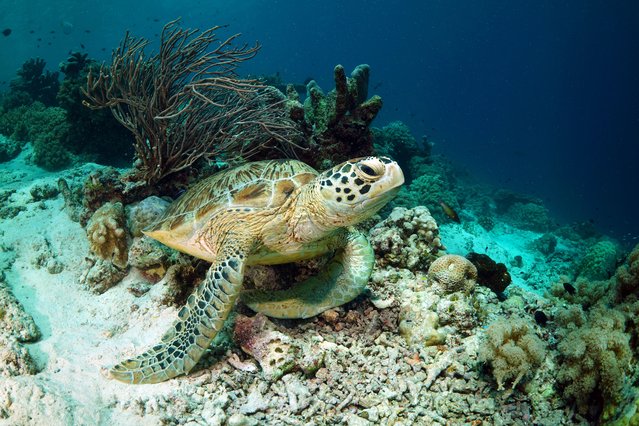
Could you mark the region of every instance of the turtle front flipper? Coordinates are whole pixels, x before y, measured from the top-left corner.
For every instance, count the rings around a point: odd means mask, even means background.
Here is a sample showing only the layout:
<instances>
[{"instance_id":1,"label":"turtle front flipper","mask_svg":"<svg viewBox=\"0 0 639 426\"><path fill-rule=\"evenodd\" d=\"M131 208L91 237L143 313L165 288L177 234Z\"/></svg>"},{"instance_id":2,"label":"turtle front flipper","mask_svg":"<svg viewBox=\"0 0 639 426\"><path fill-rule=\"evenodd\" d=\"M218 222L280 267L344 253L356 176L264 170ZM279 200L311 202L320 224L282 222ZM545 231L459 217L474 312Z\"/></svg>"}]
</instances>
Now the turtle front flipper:
<instances>
[{"instance_id":1,"label":"turtle front flipper","mask_svg":"<svg viewBox=\"0 0 639 426\"><path fill-rule=\"evenodd\" d=\"M140 384L157 383L189 372L199 360L221 328L233 307L242 285L246 255L245 251L234 246L228 247L218 256L219 260L213 263L207 273L205 279L193 294L188 297L186 305L178 312L178 318L164 335L159 343L144 353L114 366L110 371L112 377L120 381L131 384Z\"/></svg>"},{"instance_id":2,"label":"turtle front flipper","mask_svg":"<svg viewBox=\"0 0 639 426\"><path fill-rule=\"evenodd\" d=\"M346 237L345 245L319 274L295 285L291 289L276 291L268 291L254 290L242 292L241 300L253 310L275 318L308 318L316 315L326 310L349 302L362 293L370 277L374 262L374 253L370 244L364 235L357 231L351 231Z\"/></svg>"}]
</instances>

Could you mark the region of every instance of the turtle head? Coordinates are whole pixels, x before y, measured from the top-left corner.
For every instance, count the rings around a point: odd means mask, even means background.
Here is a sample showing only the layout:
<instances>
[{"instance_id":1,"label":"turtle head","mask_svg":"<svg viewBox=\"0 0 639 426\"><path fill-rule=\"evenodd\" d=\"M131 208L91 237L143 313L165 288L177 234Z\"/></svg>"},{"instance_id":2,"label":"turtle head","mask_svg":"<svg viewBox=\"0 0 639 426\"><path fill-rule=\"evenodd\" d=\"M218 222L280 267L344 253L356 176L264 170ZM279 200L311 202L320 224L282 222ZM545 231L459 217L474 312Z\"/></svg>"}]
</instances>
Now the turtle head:
<instances>
[{"instance_id":1,"label":"turtle head","mask_svg":"<svg viewBox=\"0 0 639 426\"><path fill-rule=\"evenodd\" d=\"M372 216L384 206L396 195L404 181L403 172L396 162L386 157L364 157L346 161L319 175L316 182L324 210L325 222L339 226L347 226L355 224Z\"/></svg>"}]
</instances>

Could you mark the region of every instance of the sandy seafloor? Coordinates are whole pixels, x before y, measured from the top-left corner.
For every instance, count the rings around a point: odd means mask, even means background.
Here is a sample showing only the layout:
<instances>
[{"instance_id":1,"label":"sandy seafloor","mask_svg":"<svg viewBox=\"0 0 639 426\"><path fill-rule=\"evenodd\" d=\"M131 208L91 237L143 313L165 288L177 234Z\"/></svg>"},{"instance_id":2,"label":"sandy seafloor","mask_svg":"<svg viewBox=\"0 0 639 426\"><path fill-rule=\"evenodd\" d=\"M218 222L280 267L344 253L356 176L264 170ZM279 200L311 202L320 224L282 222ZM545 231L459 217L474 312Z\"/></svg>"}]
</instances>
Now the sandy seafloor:
<instances>
[{"instance_id":1,"label":"sandy seafloor","mask_svg":"<svg viewBox=\"0 0 639 426\"><path fill-rule=\"evenodd\" d=\"M34 203L28 190L35 184L49 183L55 186L58 178L83 179L98 166L92 164L52 174L27 163L28 149L16 159L0 165L0 188L17 190L9 199L13 205L24 205L27 210L0 222L0 263L10 288L43 333L38 342L25 344L38 367L37 374L0 378L0 425L17 425L300 424L531 424L531 405L536 407L536 418L543 424L567 424L568 408L541 399L536 391L523 395L511 392L496 393L490 377L479 374L476 365L477 335L452 337L445 347L409 347L396 332L382 325L393 309L377 309L366 300L351 308L357 312L349 316L339 308L336 320L326 316L310 320L285 322L292 336L309 341L325 352L325 365L312 379L294 371L277 380L264 380L252 360L238 349L214 352L191 375L153 385L131 386L109 379L105 368L156 343L176 315L176 307L161 306L162 284L156 284L144 296L136 297L127 287L140 277L133 270L120 284L100 295L88 291L80 283L87 266L88 244L84 229L66 215L62 196ZM523 274L541 287L560 274L536 259L525 244L538 234L504 230L483 237L478 230L473 236L458 225L441 226L442 241L451 254L483 249L500 262L519 252L528 268L513 273L514 283L510 294L519 295L520 304L543 306L543 300L534 292L526 293L513 287L524 285ZM63 271L53 274L45 267L37 267L43 257L63 265ZM543 368L528 381L542 390L548 368ZM485 304L497 306L496 298L487 291L478 296ZM367 325L370 319L382 324L376 332ZM232 362L238 356L244 361Z\"/></svg>"}]
</instances>

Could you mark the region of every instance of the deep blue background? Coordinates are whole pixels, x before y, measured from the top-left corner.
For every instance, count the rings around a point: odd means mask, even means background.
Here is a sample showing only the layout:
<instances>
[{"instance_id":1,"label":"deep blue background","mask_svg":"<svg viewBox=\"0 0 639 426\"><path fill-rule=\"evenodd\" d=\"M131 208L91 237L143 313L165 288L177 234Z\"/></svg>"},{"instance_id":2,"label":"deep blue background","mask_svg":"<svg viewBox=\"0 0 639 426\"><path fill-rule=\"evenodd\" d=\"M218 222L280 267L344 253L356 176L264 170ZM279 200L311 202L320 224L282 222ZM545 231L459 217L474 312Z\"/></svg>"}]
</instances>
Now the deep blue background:
<instances>
[{"instance_id":1,"label":"deep blue background","mask_svg":"<svg viewBox=\"0 0 639 426\"><path fill-rule=\"evenodd\" d=\"M398 119L408 123L417 138L427 133L436 144L435 150L469 169L478 179L542 197L561 222L593 219L602 230L627 239L639 236L639 146L639 1L626 1L342 1L180 1L58 1L0 0L0 26L13 28L10 37L0 37L0 81L8 81L26 58L41 55L54 69L70 49L79 49L82 43L91 56L106 59L126 29L154 39L164 22L182 15L185 26L205 28L220 23L231 23L230 32L243 32L246 42L258 40L264 45L261 54L242 70L254 73L280 72L286 80L300 82L312 76L327 90L332 88L332 69L338 62L350 69L362 62L372 66L372 85L386 102L376 126Z\"/></svg>"}]
</instances>

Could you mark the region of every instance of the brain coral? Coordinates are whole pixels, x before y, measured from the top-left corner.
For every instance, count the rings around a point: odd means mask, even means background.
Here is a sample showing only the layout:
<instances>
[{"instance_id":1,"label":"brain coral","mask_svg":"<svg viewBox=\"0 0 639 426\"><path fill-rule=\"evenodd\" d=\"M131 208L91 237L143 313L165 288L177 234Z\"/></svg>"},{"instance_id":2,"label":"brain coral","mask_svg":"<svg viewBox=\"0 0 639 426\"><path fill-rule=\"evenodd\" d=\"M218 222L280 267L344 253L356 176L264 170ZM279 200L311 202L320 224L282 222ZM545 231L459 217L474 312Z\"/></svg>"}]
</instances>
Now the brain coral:
<instances>
[{"instance_id":1,"label":"brain coral","mask_svg":"<svg viewBox=\"0 0 639 426\"><path fill-rule=\"evenodd\" d=\"M444 255L433 262L428 271L428 279L435 289L445 294L461 291L465 292L469 292L473 290L477 279L477 269L470 261L462 256L456 255Z\"/></svg>"},{"instance_id":2,"label":"brain coral","mask_svg":"<svg viewBox=\"0 0 639 426\"><path fill-rule=\"evenodd\" d=\"M441 243L437 224L426 207L419 206L411 209L400 207L395 208L388 217L373 228L370 232L370 240L376 256L376 261L379 266L384 267L388 265L413 270L426 270L439 251L444 249Z\"/></svg>"},{"instance_id":3,"label":"brain coral","mask_svg":"<svg viewBox=\"0 0 639 426\"><path fill-rule=\"evenodd\" d=\"M126 268L128 261L128 247L123 204L119 202L113 203L107 202L95 212L89 221L86 229L91 251L100 257L106 260L110 260L115 266L122 269Z\"/></svg>"}]
</instances>

